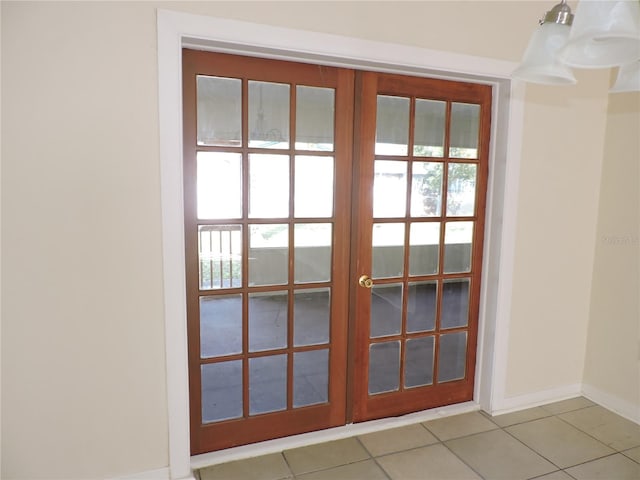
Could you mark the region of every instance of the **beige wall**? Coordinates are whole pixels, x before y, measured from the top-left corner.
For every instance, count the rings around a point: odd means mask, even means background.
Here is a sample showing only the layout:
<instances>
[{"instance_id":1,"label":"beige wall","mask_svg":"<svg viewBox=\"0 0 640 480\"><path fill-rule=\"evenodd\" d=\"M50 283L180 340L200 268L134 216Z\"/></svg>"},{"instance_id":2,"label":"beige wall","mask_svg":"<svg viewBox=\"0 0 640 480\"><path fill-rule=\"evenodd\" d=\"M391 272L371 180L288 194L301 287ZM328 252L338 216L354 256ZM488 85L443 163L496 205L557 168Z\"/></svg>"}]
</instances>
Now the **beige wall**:
<instances>
[{"instance_id":1,"label":"beige wall","mask_svg":"<svg viewBox=\"0 0 640 480\"><path fill-rule=\"evenodd\" d=\"M103 3L2 3L2 289L2 434L3 478L100 478L159 468L168 465L162 283L156 51L156 6L173 9L517 61L544 7L537 2L295 2ZM608 75L600 71L580 75L580 85L564 89L529 87L525 109L525 125L507 385L507 395L524 395L582 382L606 115Z\"/></svg>"},{"instance_id":2,"label":"beige wall","mask_svg":"<svg viewBox=\"0 0 640 480\"><path fill-rule=\"evenodd\" d=\"M640 93L612 94L609 104L609 114L606 133L593 278L593 287L584 379L585 384L600 394L610 395L619 402L619 408L625 413L640 418L640 167L640 138Z\"/></svg>"}]
</instances>

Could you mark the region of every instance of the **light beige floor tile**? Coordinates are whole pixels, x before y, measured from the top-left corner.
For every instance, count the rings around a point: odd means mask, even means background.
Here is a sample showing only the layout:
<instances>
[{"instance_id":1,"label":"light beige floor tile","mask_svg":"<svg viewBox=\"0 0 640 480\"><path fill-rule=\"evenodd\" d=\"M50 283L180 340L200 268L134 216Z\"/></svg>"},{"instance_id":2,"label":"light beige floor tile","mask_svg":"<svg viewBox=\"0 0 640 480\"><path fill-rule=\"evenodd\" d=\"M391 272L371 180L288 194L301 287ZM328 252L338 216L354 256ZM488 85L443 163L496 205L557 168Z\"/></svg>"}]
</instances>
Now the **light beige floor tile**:
<instances>
[{"instance_id":1,"label":"light beige floor tile","mask_svg":"<svg viewBox=\"0 0 640 480\"><path fill-rule=\"evenodd\" d=\"M600 406L591 407L559 415L559 417L618 451L625 450L633 447L640 446L640 426Z\"/></svg>"},{"instance_id":2,"label":"light beige floor tile","mask_svg":"<svg viewBox=\"0 0 640 480\"><path fill-rule=\"evenodd\" d=\"M248 459L231 462L212 466L200 470L200 476L201 480L277 480L289 478L294 478L281 453L277 453Z\"/></svg>"},{"instance_id":3,"label":"light beige floor tile","mask_svg":"<svg viewBox=\"0 0 640 480\"><path fill-rule=\"evenodd\" d=\"M294 474L298 475L304 473L325 469L369 459L369 455L356 438L348 438L335 441L288 450L283 452L290 467Z\"/></svg>"},{"instance_id":4,"label":"light beige floor tile","mask_svg":"<svg viewBox=\"0 0 640 480\"><path fill-rule=\"evenodd\" d=\"M637 448L630 449L623 452L622 453L628 457L639 463L640 463L640 447L635 447Z\"/></svg>"},{"instance_id":5,"label":"light beige floor tile","mask_svg":"<svg viewBox=\"0 0 640 480\"><path fill-rule=\"evenodd\" d=\"M557 467L502 430L495 430L449 441L445 443L454 453L483 477L487 479L504 480L525 480L529 478L556 471Z\"/></svg>"},{"instance_id":6,"label":"light beige floor tile","mask_svg":"<svg viewBox=\"0 0 640 480\"><path fill-rule=\"evenodd\" d=\"M360 440L372 456L377 456L432 444L438 442L438 439L431 434L427 429L420 424L406 426L367 434L359 436Z\"/></svg>"},{"instance_id":7,"label":"light beige floor tile","mask_svg":"<svg viewBox=\"0 0 640 480\"><path fill-rule=\"evenodd\" d=\"M374 460L368 460L361 462L353 463L334 468L301 475L296 477L299 480L385 480L388 478L382 469L376 464Z\"/></svg>"},{"instance_id":8,"label":"light beige floor tile","mask_svg":"<svg viewBox=\"0 0 640 480\"><path fill-rule=\"evenodd\" d=\"M380 457L376 459L392 480L422 479L453 480L480 480L481 478L445 447L441 444L437 444Z\"/></svg>"},{"instance_id":9,"label":"light beige floor tile","mask_svg":"<svg viewBox=\"0 0 640 480\"><path fill-rule=\"evenodd\" d=\"M618 454L608 457L596 460L568 469L566 472L578 480L636 480L640 479L640 465L621 454Z\"/></svg>"},{"instance_id":10,"label":"light beige floor tile","mask_svg":"<svg viewBox=\"0 0 640 480\"><path fill-rule=\"evenodd\" d=\"M497 429L499 427L479 412L473 412L429 421L423 424L432 433L441 440L444 441L486 431Z\"/></svg>"},{"instance_id":11,"label":"light beige floor tile","mask_svg":"<svg viewBox=\"0 0 640 480\"><path fill-rule=\"evenodd\" d=\"M574 480L572 477L563 471L557 471L546 475L536 477L530 480Z\"/></svg>"},{"instance_id":12,"label":"light beige floor tile","mask_svg":"<svg viewBox=\"0 0 640 480\"><path fill-rule=\"evenodd\" d=\"M562 469L614 453L612 449L572 426L555 417L550 417L509 427L505 429L525 444Z\"/></svg>"},{"instance_id":13,"label":"light beige floor tile","mask_svg":"<svg viewBox=\"0 0 640 480\"><path fill-rule=\"evenodd\" d=\"M547 417L551 415L549 412L539 407L536 407L516 412L489 417L492 421L501 427L505 427L534 420Z\"/></svg>"},{"instance_id":14,"label":"light beige floor tile","mask_svg":"<svg viewBox=\"0 0 640 480\"><path fill-rule=\"evenodd\" d=\"M557 402L552 403L539 407L555 415L595 405L594 403L587 399L583 397L577 397L575 398Z\"/></svg>"}]
</instances>

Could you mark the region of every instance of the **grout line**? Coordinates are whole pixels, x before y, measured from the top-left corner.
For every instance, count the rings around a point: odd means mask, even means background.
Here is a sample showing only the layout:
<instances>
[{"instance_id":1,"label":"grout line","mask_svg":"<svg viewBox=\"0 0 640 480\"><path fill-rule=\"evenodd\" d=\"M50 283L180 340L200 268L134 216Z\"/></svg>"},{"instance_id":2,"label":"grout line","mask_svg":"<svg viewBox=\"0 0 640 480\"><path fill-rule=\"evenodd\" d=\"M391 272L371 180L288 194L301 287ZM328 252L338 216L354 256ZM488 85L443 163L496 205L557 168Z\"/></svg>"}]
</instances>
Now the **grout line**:
<instances>
[{"instance_id":1,"label":"grout line","mask_svg":"<svg viewBox=\"0 0 640 480\"><path fill-rule=\"evenodd\" d=\"M485 478L481 473L476 470L470 465L462 458L459 456L450 448L444 443L442 443L443 446L457 458L465 465L475 473L482 479L484 480Z\"/></svg>"},{"instance_id":2,"label":"grout line","mask_svg":"<svg viewBox=\"0 0 640 480\"><path fill-rule=\"evenodd\" d=\"M279 453L282 457L288 469L291 474L291 478L295 480L296 476L287 458L284 453L284 451L279 452Z\"/></svg>"}]
</instances>

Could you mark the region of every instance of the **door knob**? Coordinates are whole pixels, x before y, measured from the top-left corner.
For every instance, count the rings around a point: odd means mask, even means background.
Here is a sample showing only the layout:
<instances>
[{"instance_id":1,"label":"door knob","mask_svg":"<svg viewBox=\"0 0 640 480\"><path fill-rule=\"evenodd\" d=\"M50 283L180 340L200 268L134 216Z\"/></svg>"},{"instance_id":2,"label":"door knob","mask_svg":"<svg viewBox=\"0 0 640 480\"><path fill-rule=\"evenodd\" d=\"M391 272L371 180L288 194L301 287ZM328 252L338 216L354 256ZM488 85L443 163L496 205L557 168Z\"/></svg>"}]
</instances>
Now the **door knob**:
<instances>
[{"instance_id":1,"label":"door knob","mask_svg":"<svg viewBox=\"0 0 640 480\"><path fill-rule=\"evenodd\" d=\"M362 275L359 279L359 284L361 287L368 288L372 288L373 284L373 280L369 277L366 275Z\"/></svg>"}]
</instances>

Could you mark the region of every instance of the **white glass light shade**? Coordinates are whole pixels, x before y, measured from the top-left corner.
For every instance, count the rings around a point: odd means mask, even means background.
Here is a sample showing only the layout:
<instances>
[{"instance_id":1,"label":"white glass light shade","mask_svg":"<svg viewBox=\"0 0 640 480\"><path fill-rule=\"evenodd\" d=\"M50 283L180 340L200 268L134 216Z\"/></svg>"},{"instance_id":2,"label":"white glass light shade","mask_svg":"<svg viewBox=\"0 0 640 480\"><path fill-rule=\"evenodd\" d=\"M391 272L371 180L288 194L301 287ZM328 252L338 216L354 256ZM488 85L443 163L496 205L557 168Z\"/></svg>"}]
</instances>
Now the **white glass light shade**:
<instances>
[{"instance_id":1,"label":"white glass light shade","mask_svg":"<svg viewBox=\"0 0 640 480\"><path fill-rule=\"evenodd\" d=\"M640 92L640 61L635 61L630 64L624 65L620 67L615 84L610 90L610 93L635 92Z\"/></svg>"},{"instance_id":2,"label":"white glass light shade","mask_svg":"<svg viewBox=\"0 0 640 480\"><path fill-rule=\"evenodd\" d=\"M552 85L575 84L576 80L570 68L559 62L557 58L557 52L565 45L569 35L570 26L554 23L544 23L533 34L524 55L521 65L513 72L512 77L529 82Z\"/></svg>"},{"instance_id":3,"label":"white glass light shade","mask_svg":"<svg viewBox=\"0 0 640 480\"><path fill-rule=\"evenodd\" d=\"M559 53L560 60L571 66L581 68L606 68L629 63L640 58L640 2L636 0L582 0L578 3L570 35L567 44Z\"/></svg>"}]
</instances>

